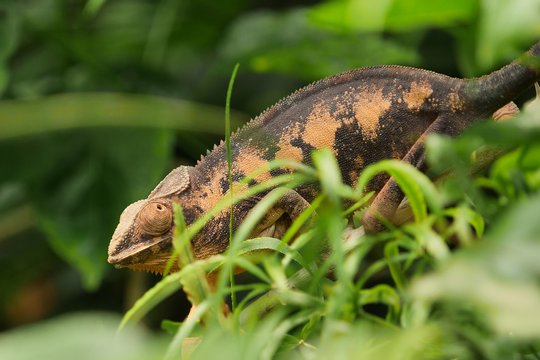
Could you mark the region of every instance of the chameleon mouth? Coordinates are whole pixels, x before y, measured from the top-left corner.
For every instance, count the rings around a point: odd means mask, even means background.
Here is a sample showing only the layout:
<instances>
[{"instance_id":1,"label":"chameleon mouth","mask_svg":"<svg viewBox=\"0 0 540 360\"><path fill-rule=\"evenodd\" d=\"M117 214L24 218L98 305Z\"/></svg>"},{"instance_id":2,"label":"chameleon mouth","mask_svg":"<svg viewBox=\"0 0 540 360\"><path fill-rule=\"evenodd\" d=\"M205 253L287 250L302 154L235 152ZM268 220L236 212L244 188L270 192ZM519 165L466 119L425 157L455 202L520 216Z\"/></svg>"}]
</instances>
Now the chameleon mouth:
<instances>
[{"instance_id":1,"label":"chameleon mouth","mask_svg":"<svg viewBox=\"0 0 540 360\"><path fill-rule=\"evenodd\" d=\"M167 267L167 273L175 272L179 270L178 263L177 259L171 260L171 253L167 252L159 255L151 260L145 260L145 257L132 258L130 262L126 261L122 262L114 263L113 266L118 269L127 268L132 270L152 273L158 275L163 275Z\"/></svg>"},{"instance_id":2,"label":"chameleon mouth","mask_svg":"<svg viewBox=\"0 0 540 360\"><path fill-rule=\"evenodd\" d=\"M148 267L165 266L171 253L171 236L164 236L147 243L142 243L131 245L130 251L117 251L113 253L109 253L108 260L109 263L117 268L120 268L138 266L148 265Z\"/></svg>"},{"instance_id":3,"label":"chameleon mouth","mask_svg":"<svg viewBox=\"0 0 540 360\"><path fill-rule=\"evenodd\" d=\"M168 262L166 258L165 261L161 261L150 264L133 264L119 267L123 267L128 268L132 270L146 272L151 273L155 275L163 275L167 266ZM171 265L167 272L170 273L179 271L178 264L176 260L171 263Z\"/></svg>"}]
</instances>

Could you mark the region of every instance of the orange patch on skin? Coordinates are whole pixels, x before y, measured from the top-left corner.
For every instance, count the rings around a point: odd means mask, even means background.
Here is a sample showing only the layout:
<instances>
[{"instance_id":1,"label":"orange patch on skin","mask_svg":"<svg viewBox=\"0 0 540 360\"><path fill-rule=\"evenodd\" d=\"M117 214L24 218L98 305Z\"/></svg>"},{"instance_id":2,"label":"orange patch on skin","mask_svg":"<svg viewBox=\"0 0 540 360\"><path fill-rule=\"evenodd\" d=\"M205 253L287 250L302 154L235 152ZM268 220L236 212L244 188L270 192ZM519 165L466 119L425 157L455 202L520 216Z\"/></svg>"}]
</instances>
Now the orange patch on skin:
<instances>
[{"instance_id":1,"label":"orange patch on skin","mask_svg":"<svg viewBox=\"0 0 540 360\"><path fill-rule=\"evenodd\" d=\"M335 144L335 138L336 130L340 127L341 123L331 115L328 109L323 102L320 102L315 105L307 118L302 137L305 142L317 149L324 148L328 148L333 149L333 145Z\"/></svg>"},{"instance_id":2,"label":"orange patch on skin","mask_svg":"<svg viewBox=\"0 0 540 360\"><path fill-rule=\"evenodd\" d=\"M227 168L226 163L215 170L214 174L211 178L210 183L202 185L200 191L206 194L204 201L199 201L198 204L203 210L207 211L214 207L223 197L221 185L221 179L227 178Z\"/></svg>"},{"instance_id":3,"label":"orange patch on skin","mask_svg":"<svg viewBox=\"0 0 540 360\"><path fill-rule=\"evenodd\" d=\"M461 110L464 108L464 101L460 98L458 94L451 92L448 96L450 107L453 112Z\"/></svg>"},{"instance_id":4,"label":"orange patch on skin","mask_svg":"<svg viewBox=\"0 0 540 360\"><path fill-rule=\"evenodd\" d=\"M264 159L262 150L252 147L246 146L240 153L235 160L233 164L235 170L239 171L248 176L256 170L268 164L268 162ZM254 180L261 182L271 178L269 171L265 171L265 172L258 174L254 177Z\"/></svg>"},{"instance_id":5,"label":"orange patch on skin","mask_svg":"<svg viewBox=\"0 0 540 360\"><path fill-rule=\"evenodd\" d=\"M228 172L227 163L225 162L217 167L210 178L210 182L205 184L201 184L198 191L206 195L198 198L197 203L203 210L207 211L211 209L229 193L229 190L224 194L222 188L222 183L228 182ZM233 161L233 172L240 172L248 176L260 167L269 164L263 157L263 150L254 147L246 146L242 150L238 156ZM248 183L243 183L233 182L233 190L234 194L238 194L248 188ZM271 178L270 172L266 171L255 176L254 180L261 182Z\"/></svg>"},{"instance_id":6,"label":"orange patch on skin","mask_svg":"<svg viewBox=\"0 0 540 360\"><path fill-rule=\"evenodd\" d=\"M416 82L412 82L409 91L403 95L403 99L407 105L408 109L414 111L418 111L425 100L432 94L433 90L428 82L422 82L418 83Z\"/></svg>"},{"instance_id":7,"label":"orange patch on skin","mask_svg":"<svg viewBox=\"0 0 540 360\"><path fill-rule=\"evenodd\" d=\"M292 145L288 144L289 145L280 145L280 150L276 152L276 159L289 160L297 161L299 162L303 159L303 154L301 149Z\"/></svg>"},{"instance_id":8,"label":"orange patch on skin","mask_svg":"<svg viewBox=\"0 0 540 360\"><path fill-rule=\"evenodd\" d=\"M303 158L303 154L301 149L291 144L291 140L300 137L300 131L299 126L297 123L293 123L293 124L285 129L282 136L278 142L279 150L275 153L275 159L290 160L301 162Z\"/></svg>"},{"instance_id":9,"label":"orange patch on skin","mask_svg":"<svg viewBox=\"0 0 540 360\"><path fill-rule=\"evenodd\" d=\"M382 89L375 90L367 88L358 94L353 109L357 120L364 136L370 140L375 140L377 137L377 131L380 125L380 121L385 112L391 107L391 100L384 97L382 93Z\"/></svg>"}]
</instances>

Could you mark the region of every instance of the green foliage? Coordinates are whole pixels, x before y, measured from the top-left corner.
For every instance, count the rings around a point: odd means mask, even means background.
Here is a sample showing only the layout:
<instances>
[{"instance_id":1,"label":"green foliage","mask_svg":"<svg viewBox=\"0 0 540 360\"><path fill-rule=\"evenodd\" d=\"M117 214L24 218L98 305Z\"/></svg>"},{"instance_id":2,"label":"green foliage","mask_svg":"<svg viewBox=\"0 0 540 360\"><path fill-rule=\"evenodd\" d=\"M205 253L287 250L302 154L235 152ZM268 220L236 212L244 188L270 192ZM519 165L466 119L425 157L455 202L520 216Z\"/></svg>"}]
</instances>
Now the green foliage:
<instances>
[{"instance_id":1,"label":"green foliage","mask_svg":"<svg viewBox=\"0 0 540 360\"><path fill-rule=\"evenodd\" d=\"M364 34L359 42L358 34L350 33L337 33L326 30L311 20L311 13L304 8L283 13L261 12L249 14L239 19L230 30L221 48L221 54L225 60L245 63L257 72L278 72L308 79L316 79L354 68L379 64L396 64L413 65L419 62L418 56L413 47L407 47L392 39L385 39L377 34Z\"/></svg>"},{"instance_id":2,"label":"green foliage","mask_svg":"<svg viewBox=\"0 0 540 360\"><path fill-rule=\"evenodd\" d=\"M132 328L125 330L121 333L116 333L116 327L119 319L115 316L108 314L96 312L91 312L84 314L75 314L59 317L34 326L21 328L4 335L0 339L0 358L14 360L29 360L43 357L60 360L77 358L82 360L91 359L141 359L155 359L163 356L163 342L157 338L139 329Z\"/></svg>"},{"instance_id":3,"label":"green foliage","mask_svg":"<svg viewBox=\"0 0 540 360\"><path fill-rule=\"evenodd\" d=\"M4 101L0 103L0 116L4 119L0 125L0 140L8 140L25 136L30 136L60 131L98 127L115 127L172 129L188 132L199 132L219 135L223 132L222 125L223 113L221 108L189 101L148 96L113 93L84 93L67 94L51 96L43 99L28 101ZM238 112L232 112L232 125L237 127L246 120L246 116ZM205 122L194 122L193 118L204 118ZM38 123L35 119L36 113L40 115Z\"/></svg>"},{"instance_id":4,"label":"green foliage","mask_svg":"<svg viewBox=\"0 0 540 360\"><path fill-rule=\"evenodd\" d=\"M540 171L540 110L537 103L513 122L479 125L457 140L434 135L427 141L432 181L411 167L391 160L368 166L355 189L342 184L334 157L324 151L313 154L313 167L276 161L269 168L287 166L298 170L235 195L234 202L267 189L276 188L234 234L228 253L195 262L189 255L189 240L211 216L231 205L229 198L186 229L180 208L176 210L175 250L184 266L180 272L168 275L138 300L121 321L122 331L112 336L119 319L93 314L62 318L1 334L0 358L21 359L41 357L159 358L193 351L193 357L299 358L472 359L539 358L538 309L540 305L538 230ZM143 198L175 163L192 163L223 134L223 98L231 68L238 62L243 63L231 107L254 114L307 82L356 67L394 63L422 67L452 75L478 76L515 57L539 37L539 0L410 1L329 0L303 7L247 0L219 1L135 0L28 0L23 3L9 0L0 5L0 242L2 307L15 302L16 291L33 278L58 277L60 295L71 296L77 290L43 258L51 257L42 242L81 273L86 289L98 289L108 267L105 261L107 245L121 210L131 202ZM363 207L373 194L363 194L363 184L380 171L395 176L406 195L415 221L374 236L364 236L358 226ZM283 238L247 238L257 221L288 188L307 182L320 184L323 194L296 220ZM159 339L130 328L181 288L198 308L183 323L164 321L162 326L172 337ZM235 293L237 297L228 317L223 315L223 302ZM232 112L232 130L248 117L241 112ZM231 281L234 269L243 269L251 278ZM217 273L217 288L211 289L204 274Z\"/></svg>"},{"instance_id":5,"label":"green foliage","mask_svg":"<svg viewBox=\"0 0 540 360\"><path fill-rule=\"evenodd\" d=\"M479 24L477 44L474 54L480 70L489 69L498 59L519 54L520 50L518 44L526 44L538 38L540 34L540 25L537 20L540 15L540 2L537 0L501 0L497 1L491 0L484 0L480 2L483 9L483 17ZM513 20L516 16L520 19L518 23Z\"/></svg>"},{"instance_id":6,"label":"green foliage","mask_svg":"<svg viewBox=\"0 0 540 360\"><path fill-rule=\"evenodd\" d=\"M384 29L395 30L405 30L435 26L446 26L461 22L470 21L476 15L477 7L477 1L463 0L449 2L444 0L426 1L403 0L399 1L381 1L375 4L362 0L342 0L327 2L314 8L311 13L314 20L328 26L344 31L358 30L367 31L380 31Z\"/></svg>"}]
</instances>

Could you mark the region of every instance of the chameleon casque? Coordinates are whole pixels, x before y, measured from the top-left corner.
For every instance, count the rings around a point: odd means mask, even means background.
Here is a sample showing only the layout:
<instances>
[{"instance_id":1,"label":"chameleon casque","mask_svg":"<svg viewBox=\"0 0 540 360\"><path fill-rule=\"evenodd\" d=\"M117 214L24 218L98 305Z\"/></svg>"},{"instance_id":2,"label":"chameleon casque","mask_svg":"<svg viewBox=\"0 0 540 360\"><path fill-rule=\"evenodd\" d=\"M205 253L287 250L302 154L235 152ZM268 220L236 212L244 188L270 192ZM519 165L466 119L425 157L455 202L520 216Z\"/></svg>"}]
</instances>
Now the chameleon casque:
<instances>
[{"instance_id":1,"label":"chameleon casque","mask_svg":"<svg viewBox=\"0 0 540 360\"><path fill-rule=\"evenodd\" d=\"M489 117L498 109L510 102L540 79L540 41L517 60L497 71L482 77L471 79L454 78L426 70L400 66L383 66L363 68L342 73L304 87L271 107L231 136L233 187L244 177L273 159L287 159L310 164L312 150L329 147L337 158L344 182L354 187L359 174L365 166L383 159L400 159L425 171L424 140L429 134L440 133L455 136L472 123ZM172 251L172 236L174 228L172 204L180 202L188 225L212 208L229 190L225 144L221 143L192 167L180 166L167 175L146 199L133 203L124 210L109 246L108 261L116 266L162 273ZM314 186L303 186L287 192L255 229L253 235L280 237L290 222L307 207L318 193ZM363 218L365 232L375 232L381 229L380 216L391 220L404 196L391 178L380 175L372 180L366 190L376 193ZM192 249L196 258L205 258L225 251L229 243L229 210L224 210L209 221L192 240ZM263 193L235 204L233 212L233 228L237 228L248 213L267 193ZM256 176L252 182L260 182L291 170L275 169Z\"/></svg>"}]
</instances>

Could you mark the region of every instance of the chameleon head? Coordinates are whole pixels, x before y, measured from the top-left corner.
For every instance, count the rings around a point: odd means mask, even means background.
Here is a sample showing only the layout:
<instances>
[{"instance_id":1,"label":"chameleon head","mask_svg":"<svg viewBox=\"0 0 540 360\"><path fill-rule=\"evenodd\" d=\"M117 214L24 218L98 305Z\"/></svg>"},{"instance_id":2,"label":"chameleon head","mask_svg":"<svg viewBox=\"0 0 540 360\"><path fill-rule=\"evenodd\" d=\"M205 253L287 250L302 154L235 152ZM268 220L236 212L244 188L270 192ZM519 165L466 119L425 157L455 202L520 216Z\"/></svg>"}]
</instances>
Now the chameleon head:
<instances>
[{"instance_id":1,"label":"chameleon head","mask_svg":"<svg viewBox=\"0 0 540 360\"><path fill-rule=\"evenodd\" d=\"M119 223L112 237L108 251L108 262L118 267L127 267L137 270L143 270L155 272L162 272L171 254L172 246L172 237L174 226L172 205L173 199L189 187L189 167L180 166L167 175L164 179L150 194L147 199L138 201L128 206L121 215Z\"/></svg>"}]
</instances>

